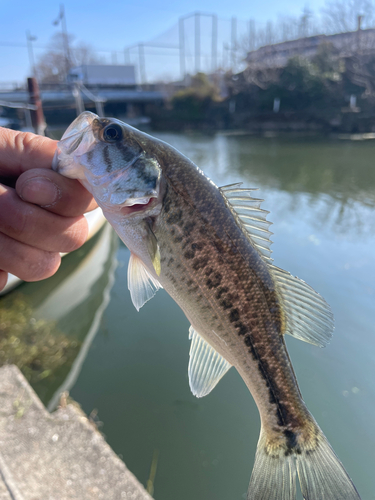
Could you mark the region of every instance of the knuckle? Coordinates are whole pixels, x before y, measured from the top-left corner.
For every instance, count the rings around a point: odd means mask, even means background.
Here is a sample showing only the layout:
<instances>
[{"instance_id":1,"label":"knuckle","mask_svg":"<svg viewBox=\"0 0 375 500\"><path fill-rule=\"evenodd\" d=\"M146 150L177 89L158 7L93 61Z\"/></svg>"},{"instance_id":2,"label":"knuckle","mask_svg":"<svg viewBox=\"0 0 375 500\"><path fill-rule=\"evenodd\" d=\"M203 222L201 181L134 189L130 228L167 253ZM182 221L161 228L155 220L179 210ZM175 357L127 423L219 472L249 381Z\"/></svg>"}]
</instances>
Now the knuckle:
<instances>
[{"instance_id":1,"label":"knuckle","mask_svg":"<svg viewBox=\"0 0 375 500\"><path fill-rule=\"evenodd\" d=\"M39 281L47 278L53 275L57 271L59 267L61 262L61 258L59 253L55 253L49 252L39 251L29 260L25 276L19 276L26 281Z\"/></svg>"},{"instance_id":2,"label":"knuckle","mask_svg":"<svg viewBox=\"0 0 375 500\"><path fill-rule=\"evenodd\" d=\"M88 234L88 225L86 219L82 218L82 219L72 224L66 231L64 235L64 251L69 252L75 250L79 248L86 242Z\"/></svg>"},{"instance_id":3,"label":"knuckle","mask_svg":"<svg viewBox=\"0 0 375 500\"><path fill-rule=\"evenodd\" d=\"M35 216L35 209L30 204L29 206L19 200L17 195L12 191L8 191L2 198L0 205L0 230L10 235L18 240L22 239L27 232Z\"/></svg>"},{"instance_id":4,"label":"knuckle","mask_svg":"<svg viewBox=\"0 0 375 500\"><path fill-rule=\"evenodd\" d=\"M15 146L18 152L27 153L32 149L33 139L35 139L35 135L29 132L19 132L19 133L15 135L14 140Z\"/></svg>"},{"instance_id":5,"label":"knuckle","mask_svg":"<svg viewBox=\"0 0 375 500\"><path fill-rule=\"evenodd\" d=\"M13 237L19 240L24 239L25 235L29 233L29 230L32 224L33 214L34 216L34 211L32 207L28 208L23 207L23 208L19 210L15 210L11 216L10 215L9 220L10 227L9 229Z\"/></svg>"},{"instance_id":6,"label":"knuckle","mask_svg":"<svg viewBox=\"0 0 375 500\"><path fill-rule=\"evenodd\" d=\"M3 278L1 274L9 272L17 276L24 281L38 281L47 278L56 272L59 267L61 260L60 254L56 252L50 252L38 249L19 242L5 235L0 232L0 282Z\"/></svg>"},{"instance_id":7,"label":"knuckle","mask_svg":"<svg viewBox=\"0 0 375 500\"><path fill-rule=\"evenodd\" d=\"M37 135L30 132L17 132L13 139L15 151L20 154L20 158L27 158L28 161L20 159L20 166L21 172L27 171L31 168L41 167L50 168L56 142L48 138Z\"/></svg>"}]
</instances>

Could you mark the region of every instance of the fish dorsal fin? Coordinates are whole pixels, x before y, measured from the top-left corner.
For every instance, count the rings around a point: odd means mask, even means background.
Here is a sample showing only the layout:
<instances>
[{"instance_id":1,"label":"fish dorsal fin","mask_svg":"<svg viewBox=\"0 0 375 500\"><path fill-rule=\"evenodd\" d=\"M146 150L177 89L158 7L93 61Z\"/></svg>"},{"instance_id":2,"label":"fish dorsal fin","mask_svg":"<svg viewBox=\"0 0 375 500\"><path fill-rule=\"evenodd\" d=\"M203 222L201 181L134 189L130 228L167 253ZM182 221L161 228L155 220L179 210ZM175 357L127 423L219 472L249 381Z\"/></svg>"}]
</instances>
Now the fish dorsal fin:
<instances>
[{"instance_id":1,"label":"fish dorsal fin","mask_svg":"<svg viewBox=\"0 0 375 500\"><path fill-rule=\"evenodd\" d=\"M137 311L149 300L153 297L158 289L162 287L160 283L151 275L139 257L131 252L128 268L128 288L130 291L132 301Z\"/></svg>"},{"instance_id":2,"label":"fish dorsal fin","mask_svg":"<svg viewBox=\"0 0 375 500\"><path fill-rule=\"evenodd\" d=\"M321 347L326 346L332 335L334 327L333 322L333 316L330 307L322 297L305 282L272 264L270 245L272 243L269 237L272 233L267 229L271 223L266 220L268 212L259 207L263 200L252 198L253 189L247 189L241 188L241 183L220 187L219 189L238 224L265 261L277 287L285 315L285 333L299 339Z\"/></svg>"},{"instance_id":3,"label":"fish dorsal fin","mask_svg":"<svg viewBox=\"0 0 375 500\"><path fill-rule=\"evenodd\" d=\"M188 369L189 383L192 393L198 398L203 397L210 393L232 365L229 363L194 330L192 325L189 330L189 337L191 341L189 364Z\"/></svg>"},{"instance_id":4,"label":"fish dorsal fin","mask_svg":"<svg viewBox=\"0 0 375 500\"><path fill-rule=\"evenodd\" d=\"M249 189L241 188L242 183L236 183L219 188L219 190L240 227L253 245L267 263L272 262L270 247L272 243L270 239L271 232L268 229L272 223L266 220L266 218L269 212L260 208L263 199L252 198L252 192L257 189Z\"/></svg>"},{"instance_id":5,"label":"fish dorsal fin","mask_svg":"<svg viewBox=\"0 0 375 500\"><path fill-rule=\"evenodd\" d=\"M285 315L285 333L299 339L321 347L326 346L329 342L333 332L334 326L334 319L330 307L324 299L315 290L302 280L275 266L269 264L269 269L275 281Z\"/></svg>"}]
</instances>

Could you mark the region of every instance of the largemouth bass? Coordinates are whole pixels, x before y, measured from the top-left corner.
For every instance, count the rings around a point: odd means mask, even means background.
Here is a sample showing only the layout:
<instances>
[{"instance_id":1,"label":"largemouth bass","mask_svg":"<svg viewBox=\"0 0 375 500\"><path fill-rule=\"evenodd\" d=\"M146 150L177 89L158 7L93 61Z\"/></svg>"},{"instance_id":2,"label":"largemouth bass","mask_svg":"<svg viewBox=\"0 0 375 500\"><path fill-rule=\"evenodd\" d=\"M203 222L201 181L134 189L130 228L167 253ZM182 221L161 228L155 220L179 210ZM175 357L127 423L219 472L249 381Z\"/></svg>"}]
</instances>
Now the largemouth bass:
<instances>
[{"instance_id":1,"label":"largemouth bass","mask_svg":"<svg viewBox=\"0 0 375 500\"><path fill-rule=\"evenodd\" d=\"M252 190L244 189L238 184L219 188L191 161L172 147L115 119L102 118L86 111L73 122L59 142L52 167L64 176L77 179L91 192L106 217L131 252L128 271L128 285L132 301L138 311L162 286L182 309L191 323L190 332L191 345L188 369L191 390L198 398L207 395L231 367L235 367L252 394L260 412L261 430L248 492L248 500L293 500L296 496L296 479L297 475L304 498L310 500L360 500L358 492L303 401L284 341L284 333L322 347L327 344L333 332L333 318L329 307L322 297L304 282L274 265L270 256L269 223L258 199L253 198Z\"/></svg>"}]
</instances>

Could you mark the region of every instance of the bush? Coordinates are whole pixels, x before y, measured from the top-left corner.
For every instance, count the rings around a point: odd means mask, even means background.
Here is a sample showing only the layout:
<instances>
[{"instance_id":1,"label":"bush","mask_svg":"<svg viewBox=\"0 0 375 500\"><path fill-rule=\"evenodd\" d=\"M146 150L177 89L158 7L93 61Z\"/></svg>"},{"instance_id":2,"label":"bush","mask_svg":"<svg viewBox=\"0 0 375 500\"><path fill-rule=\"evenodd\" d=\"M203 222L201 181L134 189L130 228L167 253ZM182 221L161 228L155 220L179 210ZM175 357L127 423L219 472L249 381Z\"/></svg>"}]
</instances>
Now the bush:
<instances>
[{"instance_id":1,"label":"bush","mask_svg":"<svg viewBox=\"0 0 375 500\"><path fill-rule=\"evenodd\" d=\"M191 86L175 93L171 100L171 104L174 111L179 114L180 118L188 120L188 121L203 120L208 112L216 102L220 101L219 95L215 85L209 82L207 75L199 73L192 78Z\"/></svg>"}]
</instances>

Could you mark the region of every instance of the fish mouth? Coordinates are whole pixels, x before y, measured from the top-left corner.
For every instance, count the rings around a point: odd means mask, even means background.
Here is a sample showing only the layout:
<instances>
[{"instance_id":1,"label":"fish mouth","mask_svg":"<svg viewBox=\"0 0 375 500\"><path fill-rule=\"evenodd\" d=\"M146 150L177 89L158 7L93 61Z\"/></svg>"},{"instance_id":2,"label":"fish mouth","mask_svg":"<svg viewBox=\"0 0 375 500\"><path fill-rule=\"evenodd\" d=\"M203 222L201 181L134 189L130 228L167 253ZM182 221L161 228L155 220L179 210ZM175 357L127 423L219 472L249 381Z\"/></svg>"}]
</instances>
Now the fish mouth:
<instances>
[{"instance_id":1,"label":"fish mouth","mask_svg":"<svg viewBox=\"0 0 375 500\"><path fill-rule=\"evenodd\" d=\"M86 151L95 140L92 130L92 123L99 118L96 114L87 111L80 114L67 129L58 143L57 148L52 163L52 169L67 177L74 178L82 177L75 172L75 169L71 168L74 163L74 156Z\"/></svg>"},{"instance_id":2,"label":"fish mouth","mask_svg":"<svg viewBox=\"0 0 375 500\"><path fill-rule=\"evenodd\" d=\"M125 204L120 210L122 215L130 215L134 213L143 212L143 211L152 209L158 202L158 197L153 197L149 198L129 200L129 203Z\"/></svg>"},{"instance_id":3,"label":"fish mouth","mask_svg":"<svg viewBox=\"0 0 375 500\"><path fill-rule=\"evenodd\" d=\"M80 135L81 135L85 132L87 128L91 126L95 119L99 119L98 115L88 111L85 111L78 116L71 124L67 129L63 135L60 141L68 141L75 138Z\"/></svg>"}]
</instances>

